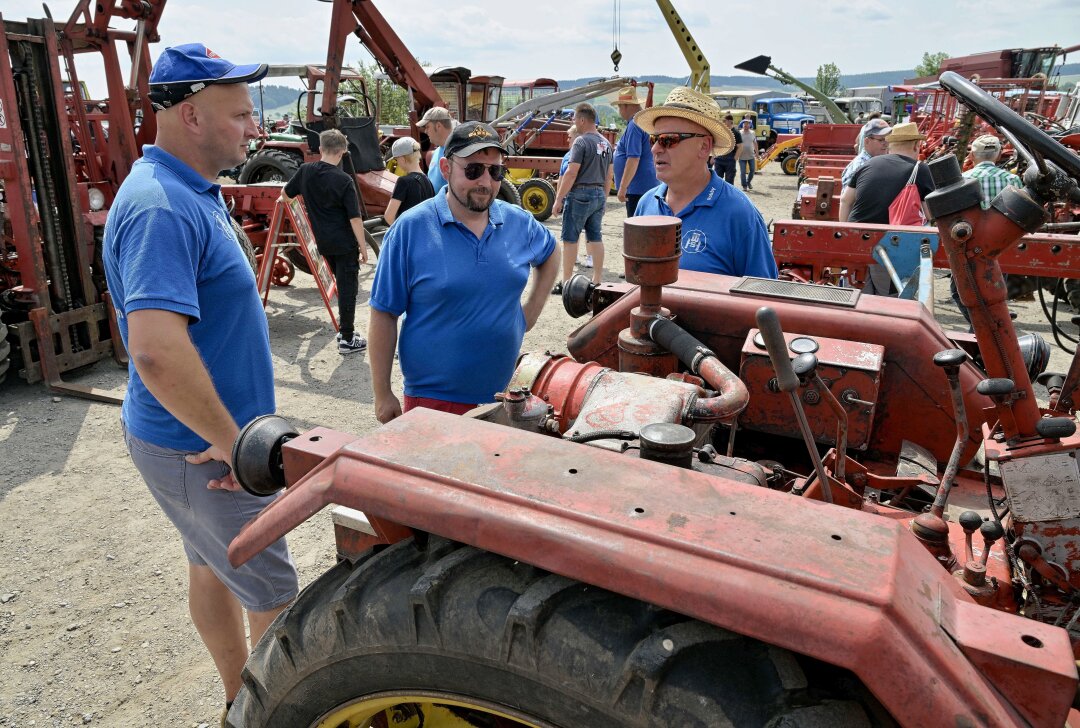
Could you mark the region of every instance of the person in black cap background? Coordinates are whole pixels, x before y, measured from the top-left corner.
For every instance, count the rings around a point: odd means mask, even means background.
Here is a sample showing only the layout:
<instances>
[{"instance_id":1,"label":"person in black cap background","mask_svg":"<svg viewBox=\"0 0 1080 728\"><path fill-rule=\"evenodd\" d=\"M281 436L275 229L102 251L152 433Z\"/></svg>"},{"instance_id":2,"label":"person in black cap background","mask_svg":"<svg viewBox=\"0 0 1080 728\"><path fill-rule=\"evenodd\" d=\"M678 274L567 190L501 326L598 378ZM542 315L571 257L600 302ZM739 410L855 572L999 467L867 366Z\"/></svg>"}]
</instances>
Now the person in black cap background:
<instances>
[{"instance_id":1,"label":"person in black cap background","mask_svg":"<svg viewBox=\"0 0 1080 728\"><path fill-rule=\"evenodd\" d=\"M267 323L252 269L237 241L216 179L218 172L243 162L249 142L257 136L247 84L266 76L266 65L236 66L199 43L165 49L151 71L149 96L156 112L157 135L119 189L105 226L103 258L122 338L130 356L129 381L121 415L129 454L161 509L179 531L189 566L189 612L221 675L227 708L241 687L241 671L249 653L243 616L246 611L252 646L297 592L297 572L283 538L236 570L227 561L227 546L244 524L275 500L243 492L230 473L231 449L241 426L260 415L275 413L274 378Z\"/></svg>"},{"instance_id":2,"label":"person in black cap background","mask_svg":"<svg viewBox=\"0 0 1080 728\"><path fill-rule=\"evenodd\" d=\"M354 322L360 263L368 260L362 213L353 178L339 166L348 148L348 139L339 129L327 129L319 134L319 160L302 164L282 190L281 197L285 201L301 194L310 220L318 251L326 260L335 278L338 297L338 330L336 342L340 355L363 352L367 347L366 339L355 333Z\"/></svg>"},{"instance_id":3,"label":"person in black cap background","mask_svg":"<svg viewBox=\"0 0 1080 728\"><path fill-rule=\"evenodd\" d=\"M460 414L488 401L508 385L525 333L537 322L558 267L554 237L524 209L495 199L505 172L505 151L494 128L476 121L457 125L446 142L440 166L448 186L397 219L384 238L370 300L369 352L376 417L383 424L416 406ZM399 359L404 379L404 406L390 388L394 353L398 345L398 318L407 313L401 326ZM531 277L531 289L523 305L520 299Z\"/></svg>"}]
</instances>

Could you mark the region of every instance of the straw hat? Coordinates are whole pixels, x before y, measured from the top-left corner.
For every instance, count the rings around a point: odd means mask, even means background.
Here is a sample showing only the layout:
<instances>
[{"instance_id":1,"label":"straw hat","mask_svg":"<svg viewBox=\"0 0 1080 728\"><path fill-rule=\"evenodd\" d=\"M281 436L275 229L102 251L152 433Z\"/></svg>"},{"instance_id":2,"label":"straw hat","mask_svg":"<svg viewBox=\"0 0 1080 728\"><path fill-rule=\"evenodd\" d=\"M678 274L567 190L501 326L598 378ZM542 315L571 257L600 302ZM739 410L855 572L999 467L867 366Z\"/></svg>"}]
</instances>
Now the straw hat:
<instances>
[{"instance_id":1,"label":"straw hat","mask_svg":"<svg viewBox=\"0 0 1080 728\"><path fill-rule=\"evenodd\" d=\"M632 105L640 107L643 103L638 99L635 87L627 86L619 90L617 99L615 100L614 105Z\"/></svg>"},{"instance_id":2,"label":"straw hat","mask_svg":"<svg viewBox=\"0 0 1080 728\"><path fill-rule=\"evenodd\" d=\"M663 104L646 109L637 113L634 118L636 124L647 133L656 133L654 124L657 119L664 117L672 117L686 119L706 129L713 139L713 155L723 155L728 153L736 146L733 132L723 124L720 108L711 97L686 87L677 87L672 90Z\"/></svg>"},{"instance_id":3,"label":"straw hat","mask_svg":"<svg viewBox=\"0 0 1080 728\"><path fill-rule=\"evenodd\" d=\"M886 136L886 140L891 144L925 140L926 136L920 133L916 123L912 122L896 124Z\"/></svg>"}]
</instances>

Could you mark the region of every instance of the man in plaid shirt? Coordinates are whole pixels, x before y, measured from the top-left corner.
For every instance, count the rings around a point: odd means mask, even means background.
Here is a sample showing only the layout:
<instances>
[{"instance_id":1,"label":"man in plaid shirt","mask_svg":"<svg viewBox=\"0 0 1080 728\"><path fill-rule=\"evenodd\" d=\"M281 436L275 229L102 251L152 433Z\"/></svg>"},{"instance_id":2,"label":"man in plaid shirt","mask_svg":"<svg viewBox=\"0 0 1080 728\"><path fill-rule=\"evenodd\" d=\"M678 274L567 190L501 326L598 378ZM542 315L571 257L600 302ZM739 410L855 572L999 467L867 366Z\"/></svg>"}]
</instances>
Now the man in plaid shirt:
<instances>
[{"instance_id":1,"label":"man in plaid shirt","mask_svg":"<svg viewBox=\"0 0 1080 728\"><path fill-rule=\"evenodd\" d=\"M982 196L981 203L982 209L988 209L992 201L1001 190L1008 186L1022 187L1022 182L1018 176L996 166L1002 150L1001 140L992 135L983 135L974 140L971 145L971 155L975 164L973 168L964 173L964 177L979 181Z\"/></svg>"},{"instance_id":2,"label":"man in plaid shirt","mask_svg":"<svg viewBox=\"0 0 1080 728\"><path fill-rule=\"evenodd\" d=\"M1006 186L1022 187L1022 182L1018 176L996 166L1002 151L1001 141L993 135L982 135L974 140L971 145L971 156L976 165L962 175L967 178L979 181L981 195L981 209L989 209L992 201ZM951 296L970 326L970 314L959 298L954 279L950 285Z\"/></svg>"}]
</instances>

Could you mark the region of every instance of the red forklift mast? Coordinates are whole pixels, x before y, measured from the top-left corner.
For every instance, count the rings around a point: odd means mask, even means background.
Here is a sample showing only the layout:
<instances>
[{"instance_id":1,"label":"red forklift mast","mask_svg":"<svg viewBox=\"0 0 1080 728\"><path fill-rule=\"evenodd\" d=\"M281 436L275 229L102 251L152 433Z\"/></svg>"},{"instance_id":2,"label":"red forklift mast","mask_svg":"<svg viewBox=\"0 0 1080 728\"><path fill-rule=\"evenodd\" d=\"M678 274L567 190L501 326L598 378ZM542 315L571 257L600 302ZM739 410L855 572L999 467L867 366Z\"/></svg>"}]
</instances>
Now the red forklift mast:
<instances>
[{"instance_id":1,"label":"red forklift mast","mask_svg":"<svg viewBox=\"0 0 1080 728\"><path fill-rule=\"evenodd\" d=\"M126 362L108 297L101 262L101 238L108 207L139 153L140 143L151 141L157 128L145 94L150 65L147 43L157 40L156 26L166 0L126 0L119 4L95 4L82 0L62 29L49 18L13 22L0 18L0 179L7 220L0 252L0 315L11 340L0 366L4 372L15 362L27 382L45 381L51 390L114 403L120 399L95 388L63 382L62 374L112 355L120 364ZM101 54L109 95L101 101L87 99L76 69L76 56L86 53ZM126 81L121 74L118 44L127 46L131 71ZM115 30L109 26L114 17L136 21L134 31Z\"/></svg>"}]
</instances>

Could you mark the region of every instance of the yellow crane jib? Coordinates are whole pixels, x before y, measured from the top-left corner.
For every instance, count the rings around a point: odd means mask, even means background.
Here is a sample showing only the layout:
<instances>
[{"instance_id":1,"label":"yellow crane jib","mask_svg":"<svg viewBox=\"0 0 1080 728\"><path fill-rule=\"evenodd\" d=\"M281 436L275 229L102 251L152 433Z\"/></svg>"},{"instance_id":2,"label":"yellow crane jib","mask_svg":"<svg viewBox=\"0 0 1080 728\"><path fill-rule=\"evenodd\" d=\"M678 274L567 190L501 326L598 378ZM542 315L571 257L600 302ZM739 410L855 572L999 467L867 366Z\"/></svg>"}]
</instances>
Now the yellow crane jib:
<instances>
[{"instance_id":1,"label":"yellow crane jib","mask_svg":"<svg viewBox=\"0 0 1080 728\"><path fill-rule=\"evenodd\" d=\"M669 0L657 0L657 4L664 16L665 20L671 31L690 68L690 76L686 86L706 94L710 93L710 64L703 54L694 38Z\"/></svg>"}]
</instances>

